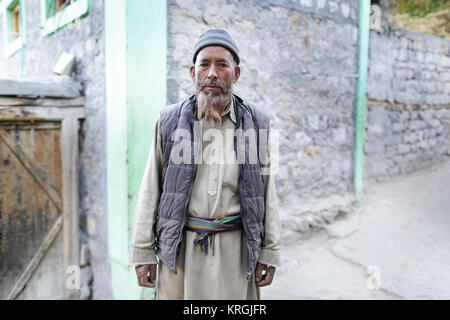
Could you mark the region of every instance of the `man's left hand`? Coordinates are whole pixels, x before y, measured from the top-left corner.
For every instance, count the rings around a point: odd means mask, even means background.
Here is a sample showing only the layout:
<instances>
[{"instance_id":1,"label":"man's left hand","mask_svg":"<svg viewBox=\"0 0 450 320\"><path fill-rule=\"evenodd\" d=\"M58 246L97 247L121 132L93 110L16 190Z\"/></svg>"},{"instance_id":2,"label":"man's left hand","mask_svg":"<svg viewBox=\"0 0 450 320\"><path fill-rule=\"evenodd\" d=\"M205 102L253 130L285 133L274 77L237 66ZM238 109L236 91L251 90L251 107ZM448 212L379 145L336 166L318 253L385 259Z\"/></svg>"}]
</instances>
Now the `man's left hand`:
<instances>
[{"instance_id":1,"label":"man's left hand","mask_svg":"<svg viewBox=\"0 0 450 320\"><path fill-rule=\"evenodd\" d=\"M266 286L271 284L273 279L276 268L272 266L268 266L268 265L257 262L255 273L256 287L261 287ZM263 271L265 271L265 274L263 274Z\"/></svg>"}]
</instances>

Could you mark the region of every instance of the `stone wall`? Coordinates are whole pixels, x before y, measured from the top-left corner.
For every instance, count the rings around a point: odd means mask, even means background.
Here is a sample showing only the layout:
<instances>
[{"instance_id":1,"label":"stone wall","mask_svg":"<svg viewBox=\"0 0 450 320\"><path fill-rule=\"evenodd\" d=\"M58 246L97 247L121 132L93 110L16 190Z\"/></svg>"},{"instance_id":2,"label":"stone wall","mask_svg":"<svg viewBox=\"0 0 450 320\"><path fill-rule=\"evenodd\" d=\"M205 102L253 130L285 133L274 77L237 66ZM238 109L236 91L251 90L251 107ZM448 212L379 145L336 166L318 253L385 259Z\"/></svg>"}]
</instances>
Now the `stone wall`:
<instances>
[{"instance_id":1,"label":"stone wall","mask_svg":"<svg viewBox=\"0 0 450 320\"><path fill-rule=\"evenodd\" d=\"M106 222L106 157L105 142L106 134L104 80L104 18L102 1L92 0L89 15L49 36L42 36L40 30L40 1L26 0L27 22L27 43L24 52L24 77L43 77L52 75L52 70L61 52L68 52L76 56L76 68L73 77L83 85L83 93L86 97L85 113L86 117L82 129L82 140L80 164L80 187L82 252L82 298L107 298L111 296L109 262L106 238L107 233ZM21 55L20 51L8 59L3 56L3 33L0 31L0 68L2 77L20 77Z\"/></svg>"},{"instance_id":2,"label":"stone wall","mask_svg":"<svg viewBox=\"0 0 450 320\"><path fill-rule=\"evenodd\" d=\"M370 47L369 70L367 93L368 100L365 145L365 178L373 180L383 180L393 174L403 174L438 163L449 155L450 87L450 41L431 35L418 33L402 29L390 23L389 19L385 19L385 25L382 32L372 31L370 35ZM385 8L384 15L389 14Z\"/></svg>"},{"instance_id":3,"label":"stone wall","mask_svg":"<svg viewBox=\"0 0 450 320\"><path fill-rule=\"evenodd\" d=\"M357 15L358 9L356 1L282 1L207 1L194 1L172 0L169 4L169 39L168 76L169 102L174 103L189 96L194 89L189 73L192 57L193 48L200 34L210 28L225 28L238 44L241 58L241 76L235 88L236 93L271 116L272 128L280 130L280 166L276 180L281 209L282 224L287 228L306 232L310 226L330 221L342 210L348 210L353 203L352 186L352 173L354 116L357 64Z\"/></svg>"}]
</instances>

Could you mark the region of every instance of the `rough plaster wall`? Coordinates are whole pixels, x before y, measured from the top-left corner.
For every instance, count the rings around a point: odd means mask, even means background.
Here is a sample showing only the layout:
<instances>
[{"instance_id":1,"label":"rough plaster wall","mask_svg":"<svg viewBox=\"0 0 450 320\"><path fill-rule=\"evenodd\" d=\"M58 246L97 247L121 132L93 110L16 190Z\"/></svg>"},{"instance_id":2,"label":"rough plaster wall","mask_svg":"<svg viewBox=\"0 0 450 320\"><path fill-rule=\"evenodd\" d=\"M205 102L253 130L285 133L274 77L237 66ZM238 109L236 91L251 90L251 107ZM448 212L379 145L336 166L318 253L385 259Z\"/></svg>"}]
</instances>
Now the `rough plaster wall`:
<instances>
[{"instance_id":1,"label":"rough plaster wall","mask_svg":"<svg viewBox=\"0 0 450 320\"><path fill-rule=\"evenodd\" d=\"M169 39L168 76L169 102L173 103L189 96L194 90L189 74L193 48L200 34L210 28L225 28L238 44L241 58L241 77L235 88L235 93L263 110L271 116L273 128L280 129L280 167L276 179L281 208L282 223L286 228L307 231L310 225L323 222L352 204L352 168L354 116L357 64L357 1L351 1L208 1L190 1L174 0L169 2Z\"/></svg>"},{"instance_id":2,"label":"rough plaster wall","mask_svg":"<svg viewBox=\"0 0 450 320\"><path fill-rule=\"evenodd\" d=\"M392 174L403 174L431 166L447 158L450 154L449 134L450 112L450 41L431 35L404 30L390 23L390 16L384 19L383 32L371 32L369 65L367 117L365 137L365 178L376 180L384 180ZM383 13L386 17L389 13L385 7Z\"/></svg>"},{"instance_id":3,"label":"rough plaster wall","mask_svg":"<svg viewBox=\"0 0 450 320\"><path fill-rule=\"evenodd\" d=\"M83 244L87 244L91 252L90 266L93 273L92 291L86 288L86 283L92 281L91 272L87 266L82 271L84 286L82 292L84 298L111 298L109 263L107 245L106 202L106 164L105 135L106 129L104 83L104 26L103 1L91 1L91 8L88 16L58 31L52 35L44 37L40 32L40 1L28 0L26 4L27 12L27 44L24 56L24 76L44 76L52 74L52 69L61 53L65 51L74 54L76 58L76 69L73 77L82 83L86 100L85 112L86 116L82 131L83 137L80 161L80 184L81 222L81 240ZM3 39L0 39L0 64L1 76L20 76L20 52L8 59L4 58L3 51Z\"/></svg>"}]
</instances>

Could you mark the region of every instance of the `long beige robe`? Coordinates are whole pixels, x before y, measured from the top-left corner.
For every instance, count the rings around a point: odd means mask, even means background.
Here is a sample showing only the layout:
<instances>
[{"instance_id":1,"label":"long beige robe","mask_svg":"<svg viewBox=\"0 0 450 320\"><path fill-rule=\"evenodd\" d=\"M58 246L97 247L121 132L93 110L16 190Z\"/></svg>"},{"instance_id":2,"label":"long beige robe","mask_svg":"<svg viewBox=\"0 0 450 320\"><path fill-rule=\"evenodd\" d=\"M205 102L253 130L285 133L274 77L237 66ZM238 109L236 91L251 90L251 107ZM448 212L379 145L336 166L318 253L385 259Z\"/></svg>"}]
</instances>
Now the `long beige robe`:
<instances>
[{"instance_id":1,"label":"long beige robe","mask_svg":"<svg viewBox=\"0 0 450 320\"><path fill-rule=\"evenodd\" d=\"M214 241L214 256L210 247L206 256L200 250L199 245L193 243L194 232L189 231L185 232L177 262L177 274L172 273L165 264L160 261L158 268L157 299L260 299L260 290L255 284L254 276L247 282L247 249L242 229L216 233ZM203 137L202 162L198 166L188 212L191 217L218 217L240 214L240 205L238 187L239 166L236 161L232 138L226 138L229 133L233 134L236 120L233 104L231 101L222 114L222 123L202 119L197 133ZM162 182L161 177L163 159L160 133L158 121L155 127L155 134L138 198L133 226L132 244L130 250L128 262L133 265L157 263L154 247L155 246L153 225L157 214ZM266 208L264 225L265 231L259 262L277 267L280 261L279 247L281 227L278 212L277 197L273 175L265 175L264 180L266 190L265 199ZM220 133L223 139L215 139ZM229 161L234 158L234 163Z\"/></svg>"}]
</instances>

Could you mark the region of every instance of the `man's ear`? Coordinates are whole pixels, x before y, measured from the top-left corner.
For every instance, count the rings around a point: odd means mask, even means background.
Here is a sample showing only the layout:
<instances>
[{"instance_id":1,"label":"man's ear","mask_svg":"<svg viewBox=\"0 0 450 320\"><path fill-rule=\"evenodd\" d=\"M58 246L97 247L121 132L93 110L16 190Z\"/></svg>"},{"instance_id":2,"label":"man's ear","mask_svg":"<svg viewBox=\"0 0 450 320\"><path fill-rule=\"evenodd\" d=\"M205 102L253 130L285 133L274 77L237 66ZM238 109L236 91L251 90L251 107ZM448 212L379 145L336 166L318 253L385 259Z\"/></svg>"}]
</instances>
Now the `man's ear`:
<instances>
[{"instance_id":1,"label":"man's ear","mask_svg":"<svg viewBox=\"0 0 450 320\"><path fill-rule=\"evenodd\" d=\"M195 67L193 64L190 68L190 73L192 81L196 82L195 81Z\"/></svg>"},{"instance_id":2,"label":"man's ear","mask_svg":"<svg viewBox=\"0 0 450 320\"><path fill-rule=\"evenodd\" d=\"M237 64L235 67L234 78L234 82L237 82L240 76L240 68Z\"/></svg>"}]
</instances>

